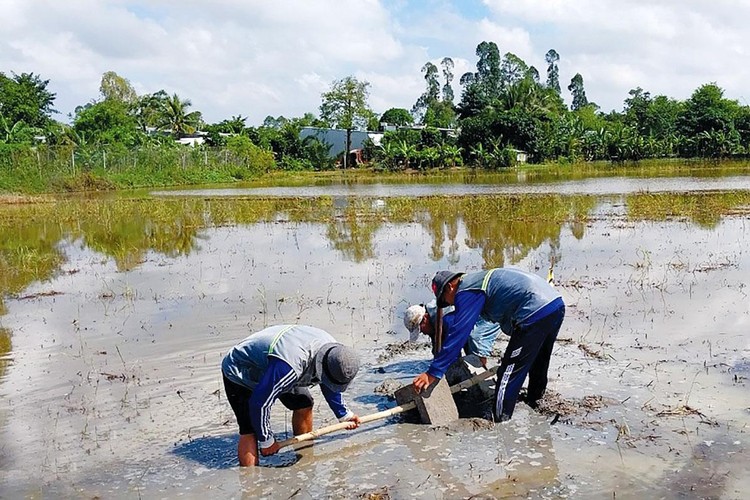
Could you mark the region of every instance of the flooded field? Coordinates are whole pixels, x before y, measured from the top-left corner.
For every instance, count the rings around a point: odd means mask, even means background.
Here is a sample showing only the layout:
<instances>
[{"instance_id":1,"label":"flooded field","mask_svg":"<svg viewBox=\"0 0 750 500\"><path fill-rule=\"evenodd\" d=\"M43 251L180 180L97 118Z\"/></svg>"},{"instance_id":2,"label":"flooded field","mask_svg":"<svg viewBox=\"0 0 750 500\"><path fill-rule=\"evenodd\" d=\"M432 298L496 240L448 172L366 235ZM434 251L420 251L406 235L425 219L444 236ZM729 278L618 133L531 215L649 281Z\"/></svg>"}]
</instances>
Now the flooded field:
<instances>
[{"instance_id":1,"label":"flooded field","mask_svg":"<svg viewBox=\"0 0 750 500\"><path fill-rule=\"evenodd\" d=\"M703 190L703 180L681 180L678 188L591 187L588 180L549 190L479 192L456 185L437 191L430 186L347 193L345 189L254 192L173 192L135 199L74 199L26 205L0 205L0 498L9 498L369 498L743 498L750 489L750 289L750 191L737 179ZM549 395L539 413L519 403L512 421L497 425L469 417L448 426L431 427L402 416L376 422L262 459L259 469L237 468L235 419L223 392L219 362L231 345L267 325L298 322L320 327L361 353L363 365L346 398L361 416L396 405L377 389L386 381L405 384L429 365L429 350L410 344L400 317L408 304L430 300L429 282L435 271L514 266L544 275L551 262L568 311L551 361ZM271 420L280 437L291 430L290 413L277 403ZM335 421L314 388L316 428ZM503 337L495 345L499 357L506 344Z\"/></svg>"}]
</instances>

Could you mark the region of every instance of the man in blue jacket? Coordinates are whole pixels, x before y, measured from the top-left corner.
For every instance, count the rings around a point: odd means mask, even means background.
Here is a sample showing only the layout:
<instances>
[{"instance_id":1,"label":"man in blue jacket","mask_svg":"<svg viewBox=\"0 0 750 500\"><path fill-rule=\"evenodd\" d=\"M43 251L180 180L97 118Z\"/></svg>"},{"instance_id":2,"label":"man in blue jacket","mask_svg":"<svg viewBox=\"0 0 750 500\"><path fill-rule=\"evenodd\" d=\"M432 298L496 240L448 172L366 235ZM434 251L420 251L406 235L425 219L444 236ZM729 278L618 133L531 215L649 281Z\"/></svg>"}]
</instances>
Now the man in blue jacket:
<instances>
[{"instance_id":1,"label":"man in blue jacket","mask_svg":"<svg viewBox=\"0 0 750 500\"><path fill-rule=\"evenodd\" d=\"M497 373L496 393L493 411L496 422L511 419L522 384L528 374L529 381L526 403L535 408L546 390L549 363L554 343L564 318L565 308L561 295L544 279L534 274L511 268L499 268L466 274L440 270L432 280L432 288L439 307L454 306L456 311L444 319L451 322L442 349L435 356L428 370L414 379L414 389L420 391L442 377L450 364L457 359L479 317L499 324L503 332L511 337Z\"/></svg>"},{"instance_id":2,"label":"man in blue jacket","mask_svg":"<svg viewBox=\"0 0 750 500\"><path fill-rule=\"evenodd\" d=\"M269 327L250 336L229 350L222 362L223 379L227 398L236 416L239 427L238 457L241 466L253 466L259 463L258 451L264 456L274 455L280 448L270 429L270 409L277 398L292 412L292 428L295 436L312 431L313 421L313 398L308 388L320 384L322 394L339 421L351 421L350 430L359 426L359 417L349 410L341 396L358 371L359 361L354 350L339 343L327 332L310 326L296 325L279 325Z\"/></svg>"}]
</instances>

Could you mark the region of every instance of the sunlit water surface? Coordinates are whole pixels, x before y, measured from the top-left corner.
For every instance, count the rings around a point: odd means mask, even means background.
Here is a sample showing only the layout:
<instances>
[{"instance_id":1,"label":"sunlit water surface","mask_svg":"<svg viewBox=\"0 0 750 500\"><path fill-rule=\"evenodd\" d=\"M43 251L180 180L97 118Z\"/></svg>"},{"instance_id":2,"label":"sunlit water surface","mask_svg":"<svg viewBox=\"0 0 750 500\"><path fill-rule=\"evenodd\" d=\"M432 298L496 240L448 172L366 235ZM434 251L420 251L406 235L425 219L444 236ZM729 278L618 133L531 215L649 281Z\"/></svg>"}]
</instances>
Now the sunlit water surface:
<instances>
[{"instance_id":1,"label":"sunlit water surface","mask_svg":"<svg viewBox=\"0 0 750 500\"><path fill-rule=\"evenodd\" d=\"M588 194L600 195L640 192L689 192L719 190L750 190L750 176L706 177L671 177L657 178L613 177L577 180L562 180L554 182L526 182L525 175L521 172L516 182L505 183L462 183L426 184L404 183L400 184L362 183L338 184L322 186L290 187L268 187L213 189L184 189L157 191L153 193L158 196L281 196L370 196L377 197L445 195L473 195L531 193Z\"/></svg>"}]
</instances>

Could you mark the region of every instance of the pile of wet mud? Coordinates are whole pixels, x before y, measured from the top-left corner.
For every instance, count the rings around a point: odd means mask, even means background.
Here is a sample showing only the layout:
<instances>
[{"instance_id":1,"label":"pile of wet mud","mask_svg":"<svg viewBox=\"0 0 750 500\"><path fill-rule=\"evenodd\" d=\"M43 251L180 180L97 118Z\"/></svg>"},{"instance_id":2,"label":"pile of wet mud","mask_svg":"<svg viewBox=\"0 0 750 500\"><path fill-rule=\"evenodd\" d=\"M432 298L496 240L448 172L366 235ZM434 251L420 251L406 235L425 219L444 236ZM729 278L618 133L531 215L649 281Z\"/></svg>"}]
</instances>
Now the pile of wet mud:
<instances>
[{"instance_id":1,"label":"pile of wet mud","mask_svg":"<svg viewBox=\"0 0 750 500\"><path fill-rule=\"evenodd\" d=\"M494 429L495 423L490 419L479 417L469 417L467 418L459 418L459 419L444 425L432 426L431 430L435 432L443 432L447 434L454 433L467 433Z\"/></svg>"},{"instance_id":2,"label":"pile of wet mud","mask_svg":"<svg viewBox=\"0 0 750 500\"><path fill-rule=\"evenodd\" d=\"M403 341L405 342L387 344L383 349L383 352L378 357L378 362L382 363L390 360L396 356L417 352L430 351L430 345L426 343L413 342L409 341Z\"/></svg>"},{"instance_id":3,"label":"pile of wet mud","mask_svg":"<svg viewBox=\"0 0 750 500\"><path fill-rule=\"evenodd\" d=\"M365 500L389 500L394 497L392 497L387 486L384 486L371 491L364 492L360 494L357 498Z\"/></svg>"},{"instance_id":4,"label":"pile of wet mud","mask_svg":"<svg viewBox=\"0 0 750 500\"><path fill-rule=\"evenodd\" d=\"M395 398L395 392L399 389L405 385L392 378L387 378L380 384L373 389L373 392L387 396L389 399L394 400Z\"/></svg>"},{"instance_id":5,"label":"pile of wet mud","mask_svg":"<svg viewBox=\"0 0 750 500\"><path fill-rule=\"evenodd\" d=\"M565 398L560 394L554 391L547 390L544 396L536 405L532 406L535 411L546 417L551 417L550 425L561 423L576 426L590 426L591 422L586 418L591 414L613 405L621 405L619 401L599 395L588 395L581 398Z\"/></svg>"}]
</instances>

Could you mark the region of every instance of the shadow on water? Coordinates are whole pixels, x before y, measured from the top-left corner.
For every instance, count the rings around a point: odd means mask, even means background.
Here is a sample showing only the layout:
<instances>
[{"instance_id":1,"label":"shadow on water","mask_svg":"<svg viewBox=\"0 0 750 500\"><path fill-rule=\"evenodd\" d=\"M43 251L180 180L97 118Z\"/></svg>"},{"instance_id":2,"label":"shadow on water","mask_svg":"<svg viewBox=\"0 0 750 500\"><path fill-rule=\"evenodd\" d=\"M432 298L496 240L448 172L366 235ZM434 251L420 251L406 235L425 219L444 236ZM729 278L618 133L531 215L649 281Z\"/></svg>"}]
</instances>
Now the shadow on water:
<instances>
[{"instance_id":1,"label":"shadow on water","mask_svg":"<svg viewBox=\"0 0 750 500\"><path fill-rule=\"evenodd\" d=\"M692 454L685 459L681 466L665 472L665 477L658 483L667 485L666 491L677 491L690 492L690 496L696 498L724 498L727 493L727 484L737 477L746 477L738 464L747 462L742 458L746 454L742 446L737 442L733 442L722 430L717 430L711 434L704 436L703 440L694 444L692 450Z\"/></svg>"},{"instance_id":2,"label":"shadow on water","mask_svg":"<svg viewBox=\"0 0 750 500\"><path fill-rule=\"evenodd\" d=\"M228 469L237 466L237 451L238 435L226 435L222 436L210 436L195 438L185 442L177 444L172 451L173 454L179 457L199 464L209 469Z\"/></svg>"},{"instance_id":3,"label":"shadow on water","mask_svg":"<svg viewBox=\"0 0 750 500\"><path fill-rule=\"evenodd\" d=\"M392 405L392 401L389 397L385 395L373 394L365 394L352 397L352 401L365 405L376 407L380 411L386 409Z\"/></svg>"},{"instance_id":4,"label":"shadow on water","mask_svg":"<svg viewBox=\"0 0 750 500\"><path fill-rule=\"evenodd\" d=\"M399 361L383 365L377 368L378 373L391 374L402 374L413 375L415 376L427 370L428 369L432 359L425 359L423 360L409 360Z\"/></svg>"},{"instance_id":5,"label":"shadow on water","mask_svg":"<svg viewBox=\"0 0 750 500\"><path fill-rule=\"evenodd\" d=\"M208 469L218 470L238 467L237 454L238 435L208 436L192 439L186 442L177 444L171 452L176 456L203 466ZM297 463L302 456L293 449L288 449L270 457L261 457L261 467L279 468L288 467Z\"/></svg>"}]
</instances>

